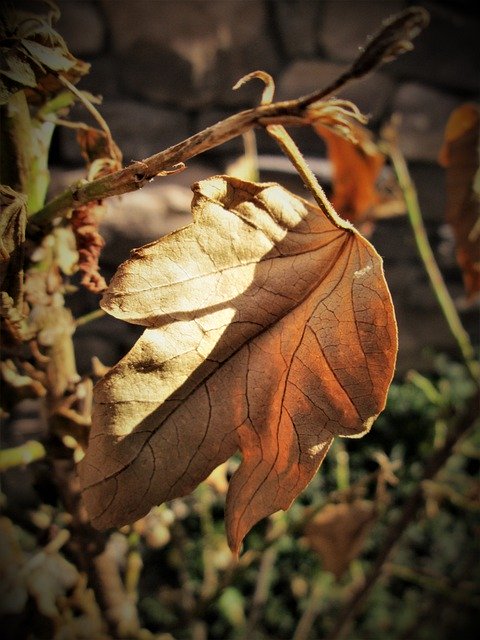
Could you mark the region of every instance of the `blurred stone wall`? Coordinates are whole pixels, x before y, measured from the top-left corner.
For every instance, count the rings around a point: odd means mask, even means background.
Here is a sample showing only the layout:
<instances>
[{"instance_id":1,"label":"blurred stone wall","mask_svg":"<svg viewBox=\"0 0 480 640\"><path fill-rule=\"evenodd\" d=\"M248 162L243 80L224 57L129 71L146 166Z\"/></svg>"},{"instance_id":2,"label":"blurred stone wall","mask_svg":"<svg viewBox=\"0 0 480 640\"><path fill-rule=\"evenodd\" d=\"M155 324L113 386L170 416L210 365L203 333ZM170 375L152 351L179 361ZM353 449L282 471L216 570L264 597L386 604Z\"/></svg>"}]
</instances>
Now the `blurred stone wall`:
<instances>
[{"instance_id":1,"label":"blurred stone wall","mask_svg":"<svg viewBox=\"0 0 480 640\"><path fill-rule=\"evenodd\" d=\"M59 0L62 16L57 26L75 55L92 63L91 73L78 86L104 97L100 109L124 155L125 162L146 157L239 110L257 104L263 86L256 79L234 92L231 87L242 75L259 68L267 71L276 79L276 100L297 97L329 84L354 59L365 40L385 18L411 4L403 0ZM454 259L452 235L444 224L444 193L443 170L436 164L445 124L452 109L466 101L478 100L480 75L479 24L473 3L461 0L420 2L431 14L431 26L414 41L414 50L343 90L338 96L353 100L370 119L370 125L377 131L394 111L402 115L400 134L402 148L410 163L428 228L441 266L467 325L475 330L478 309L464 308L460 275ZM384 259L387 276L397 309L401 344L399 371L430 366L433 351L454 351L453 341L441 317L415 251L413 238L404 217L379 223L371 240ZM176 177L161 180L112 204L102 229L107 239L103 266L109 274L131 249L188 222L189 183L225 170L226 163L243 149L239 138L191 162L187 171ZM137 331L107 317L79 330L77 338L80 367L88 368L87 354L96 354L110 365L129 347ZM59 166L53 187L69 181L81 163L72 130L62 129L56 139L55 160ZM306 156L321 157L324 151L321 141L307 129L291 130ZM259 154L276 153L275 144L260 132L258 136ZM72 302L76 313L86 312L98 302L83 296ZM86 118L81 111L73 117Z\"/></svg>"}]
</instances>

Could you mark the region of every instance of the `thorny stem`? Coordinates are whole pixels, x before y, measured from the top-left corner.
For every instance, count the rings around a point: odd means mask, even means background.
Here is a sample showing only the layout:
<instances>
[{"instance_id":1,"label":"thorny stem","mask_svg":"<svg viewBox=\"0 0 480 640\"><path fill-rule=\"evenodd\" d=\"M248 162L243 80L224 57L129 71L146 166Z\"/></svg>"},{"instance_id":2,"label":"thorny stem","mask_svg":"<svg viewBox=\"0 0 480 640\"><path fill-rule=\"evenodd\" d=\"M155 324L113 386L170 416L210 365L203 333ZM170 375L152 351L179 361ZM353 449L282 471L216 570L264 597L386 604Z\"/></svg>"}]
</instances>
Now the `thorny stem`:
<instances>
[{"instance_id":1,"label":"thorny stem","mask_svg":"<svg viewBox=\"0 0 480 640\"><path fill-rule=\"evenodd\" d=\"M408 216L413 232L416 244L434 292L445 318L462 354L469 372L478 386L480 367L475 355L469 336L462 323L433 253L423 220L416 189L410 175L406 161L395 138L395 133L392 128L386 132L388 137L387 144L387 150L392 162L397 179L404 196Z\"/></svg>"},{"instance_id":2,"label":"thorny stem","mask_svg":"<svg viewBox=\"0 0 480 640\"><path fill-rule=\"evenodd\" d=\"M282 125L308 125L317 118L316 113L320 101L353 79L361 77L377 66L412 48L410 40L414 38L428 25L429 15L422 7L412 7L386 21L379 32L372 38L352 65L339 79L325 89L320 90L294 100L263 105L236 114L145 160L134 162L126 168L88 183L67 190L48 203L31 218L32 224L41 226L50 224L55 218L65 215L71 209L95 200L123 194L140 188L168 168L185 162L195 156L242 134L255 126Z\"/></svg>"},{"instance_id":3,"label":"thorny stem","mask_svg":"<svg viewBox=\"0 0 480 640\"><path fill-rule=\"evenodd\" d=\"M465 437L478 420L478 408L480 400L480 391L471 400L469 405L464 414L446 438L444 445L439 449L427 460L422 478L404 505L400 517L390 525L387 531L383 545L380 550L375 561L366 575L364 582L356 589L342 607L334 627L328 636L326 640L339 640L343 638L355 616L370 593L377 580L383 572L386 563L391 556L407 528L413 520L422 504L424 494L423 483L433 478L443 466L450 457L459 441Z\"/></svg>"}]
</instances>

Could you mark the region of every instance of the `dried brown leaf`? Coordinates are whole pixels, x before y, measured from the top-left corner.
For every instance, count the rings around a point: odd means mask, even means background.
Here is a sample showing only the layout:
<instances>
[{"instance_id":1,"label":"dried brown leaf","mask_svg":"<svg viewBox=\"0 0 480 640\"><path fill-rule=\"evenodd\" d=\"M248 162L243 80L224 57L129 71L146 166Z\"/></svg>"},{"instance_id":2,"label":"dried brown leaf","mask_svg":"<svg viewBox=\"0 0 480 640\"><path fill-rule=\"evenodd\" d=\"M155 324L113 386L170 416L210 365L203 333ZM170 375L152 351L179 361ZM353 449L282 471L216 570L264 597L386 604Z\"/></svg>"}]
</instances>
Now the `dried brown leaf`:
<instances>
[{"instance_id":1,"label":"dried brown leaf","mask_svg":"<svg viewBox=\"0 0 480 640\"><path fill-rule=\"evenodd\" d=\"M96 527L119 526L141 518L154 505L187 494L239 449L244 459L230 481L226 509L227 534L231 548L237 553L243 538L256 521L280 509L286 509L316 473L335 435L358 437L368 431L379 412L383 409L395 362L397 342L394 314L380 259L371 245L345 222L345 228L335 225L321 210L273 183L256 184L223 175L194 184L193 224L131 253L131 258L120 267L103 299L102 307L114 316L149 327L130 352L97 383L89 449L79 468L85 504Z\"/></svg>"},{"instance_id":2,"label":"dried brown leaf","mask_svg":"<svg viewBox=\"0 0 480 640\"><path fill-rule=\"evenodd\" d=\"M104 290L107 286L103 277L99 272L99 259L101 251L105 243L103 238L98 231L99 221L103 216L104 210L104 206L101 201L93 202L79 207L73 211L71 219L71 225L75 236L77 249L79 257L78 266L79 270L83 273L81 284L94 293L98 293Z\"/></svg>"},{"instance_id":3,"label":"dried brown leaf","mask_svg":"<svg viewBox=\"0 0 480 640\"><path fill-rule=\"evenodd\" d=\"M0 16L0 55L5 62L0 70L0 104L6 103L12 94L24 89L28 101L35 104L41 104L64 88L58 77L60 73L74 84L88 72L90 65L76 58L70 53L64 40L52 26L52 11L47 16L12 5L6 7Z\"/></svg>"},{"instance_id":4,"label":"dried brown leaf","mask_svg":"<svg viewBox=\"0 0 480 640\"><path fill-rule=\"evenodd\" d=\"M374 503L366 500L357 500L351 503L328 504L313 518L307 524L305 528L305 536L311 548L321 556L323 568L327 571L331 571L338 580L348 568L351 561L359 555L366 538L376 518L376 509Z\"/></svg>"},{"instance_id":5,"label":"dried brown leaf","mask_svg":"<svg viewBox=\"0 0 480 640\"><path fill-rule=\"evenodd\" d=\"M6 292L12 298L17 309L21 309L23 293L23 270L25 253L26 209L27 199L25 195L15 191L8 186L0 185L0 289Z\"/></svg>"},{"instance_id":6,"label":"dried brown leaf","mask_svg":"<svg viewBox=\"0 0 480 640\"><path fill-rule=\"evenodd\" d=\"M379 177L385 164L385 157L373 140L370 132L359 124L350 123L349 138L319 123L314 123L314 129L326 142L333 171L333 184L332 203L337 212L344 218L356 223L374 220L385 215L385 211L399 213L403 212L405 208L402 200L397 196L380 187Z\"/></svg>"},{"instance_id":7,"label":"dried brown leaf","mask_svg":"<svg viewBox=\"0 0 480 640\"><path fill-rule=\"evenodd\" d=\"M440 155L440 162L446 169L446 189L447 193L446 212L447 221L453 228L457 246L457 259L463 273L464 284L468 299L471 300L477 296L480 291L480 174L479 163L480 107L474 104L464 104L453 112L446 126L444 142Z\"/></svg>"},{"instance_id":8,"label":"dried brown leaf","mask_svg":"<svg viewBox=\"0 0 480 640\"><path fill-rule=\"evenodd\" d=\"M105 212L105 207L102 200L97 200L74 209L72 214L71 225L76 241L76 246L79 254L78 269L83 272L81 284L94 293L102 292L106 287L106 283L99 271L99 262L101 251L104 245L104 240L99 231L99 224ZM77 140L88 168L88 180L94 180L119 170L122 165L122 155L119 149L110 136L106 132L93 128L81 129L77 132Z\"/></svg>"}]
</instances>

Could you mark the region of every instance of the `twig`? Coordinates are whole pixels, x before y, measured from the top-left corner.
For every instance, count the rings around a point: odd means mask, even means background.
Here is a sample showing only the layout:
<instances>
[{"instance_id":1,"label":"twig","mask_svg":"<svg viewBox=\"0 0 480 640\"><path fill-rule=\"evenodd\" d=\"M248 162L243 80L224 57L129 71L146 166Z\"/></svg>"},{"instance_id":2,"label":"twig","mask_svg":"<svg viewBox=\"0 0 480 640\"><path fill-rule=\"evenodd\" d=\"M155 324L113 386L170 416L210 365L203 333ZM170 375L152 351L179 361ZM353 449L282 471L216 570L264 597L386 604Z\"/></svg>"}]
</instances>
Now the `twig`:
<instances>
[{"instance_id":1,"label":"twig","mask_svg":"<svg viewBox=\"0 0 480 640\"><path fill-rule=\"evenodd\" d=\"M75 319L75 323L76 327L78 327L100 318L106 315L106 312L102 309L97 309Z\"/></svg>"},{"instance_id":2,"label":"twig","mask_svg":"<svg viewBox=\"0 0 480 640\"><path fill-rule=\"evenodd\" d=\"M266 125L266 132L277 142L283 152L290 160L300 176L305 185L324 212L337 227L351 229L352 225L348 222L341 219L328 199L317 179L315 175L305 160L302 154L294 141L283 125ZM266 84L261 98L261 106L270 104L274 94L275 86L272 76L264 71L254 71L240 79L233 88L236 89L251 79L256 78L261 80ZM350 113L356 115L354 108Z\"/></svg>"},{"instance_id":3,"label":"twig","mask_svg":"<svg viewBox=\"0 0 480 640\"><path fill-rule=\"evenodd\" d=\"M86 96L86 95L77 89L68 79L61 75L59 75L59 79L65 87L67 87L70 92L74 94L77 98L85 107L100 126L106 135L110 148L114 149L114 143L110 129L104 118L92 103Z\"/></svg>"},{"instance_id":4,"label":"twig","mask_svg":"<svg viewBox=\"0 0 480 640\"><path fill-rule=\"evenodd\" d=\"M407 208L407 212L419 253L424 265L434 292L445 318L462 354L469 372L477 385L480 372L479 363L475 359L474 351L468 334L464 328L434 256L424 224L415 186L411 178L407 164L398 144L394 127L390 126L385 132L387 151L392 161L399 185L403 193Z\"/></svg>"},{"instance_id":5,"label":"twig","mask_svg":"<svg viewBox=\"0 0 480 640\"><path fill-rule=\"evenodd\" d=\"M333 83L326 88L294 100L262 105L236 114L216 124L161 152L141 161L135 161L126 168L93 181L70 188L48 203L31 217L31 224L41 226L50 224L55 218L62 216L71 209L94 200L101 199L137 190L167 169L183 163L195 156L222 144L244 133L253 127L279 124L290 126L309 125L320 117L323 99L353 79L361 77L377 66L412 48L410 41L428 24L429 15L422 7L411 7L385 23L377 35L372 38L352 66Z\"/></svg>"},{"instance_id":6,"label":"twig","mask_svg":"<svg viewBox=\"0 0 480 640\"><path fill-rule=\"evenodd\" d=\"M390 557L405 531L416 515L423 502L423 481L432 479L443 466L453 452L456 445L473 427L478 418L478 410L480 399L480 391L471 400L467 410L447 437L443 446L434 453L427 461L422 478L418 483L416 488L405 503L399 518L393 522L387 531L384 543L379 552L375 561L366 576L365 580L352 594L340 611L336 624L328 636L326 640L338 640L343 637L353 619L372 589L383 570L386 562Z\"/></svg>"},{"instance_id":7,"label":"twig","mask_svg":"<svg viewBox=\"0 0 480 640\"><path fill-rule=\"evenodd\" d=\"M276 545L272 545L263 553L257 576L256 586L252 601L251 610L246 625L244 636L244 640L251 640L255 630L261 618L264 607L268 599L270 587L272 579L272 572L278 553L278 549Z\"/></svg>"},{"instance_id":8,"label":"twig","mask_svg":"<svg viewBox=\"0 0 480 640\"><path fill-rule=\"evenodd\" d=\"M305 610L300 618L293 635L292 640L309 640L311 630L325 602L323 597L328 586L332 578L331 574L326 573L319 571L315 577Z\"/></svg>"}]
</instances>

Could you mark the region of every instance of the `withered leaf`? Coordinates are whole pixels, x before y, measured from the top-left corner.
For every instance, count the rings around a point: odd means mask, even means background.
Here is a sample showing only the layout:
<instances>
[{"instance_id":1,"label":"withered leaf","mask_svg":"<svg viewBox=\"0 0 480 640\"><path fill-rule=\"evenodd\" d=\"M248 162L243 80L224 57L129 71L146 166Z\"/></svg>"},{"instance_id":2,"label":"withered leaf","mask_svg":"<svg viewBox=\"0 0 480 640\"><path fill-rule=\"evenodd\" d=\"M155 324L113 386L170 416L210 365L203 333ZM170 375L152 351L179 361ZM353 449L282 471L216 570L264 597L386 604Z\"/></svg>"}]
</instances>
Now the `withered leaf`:
<instances>
[{"instance_id":1,"label":"withered leaf","mask_svg":"<svg viewBox=\"0 0 480 640\"><path fill-rule=\"evenodd\" d=\"M305 536L311 548L321 556L324 569L333 573L338 580L348 568L351 561L359 555L366 538L376 518L376 509L373 502L366 500L356 500L350 503L328 504L308 522L305 528Z\"/></svg>"},{"instance_id":2,"label":"withered leaf","mask_svg":"<svg viewBox=\"0 0 480 640\"><path fill-rule=\"evenodd\" d=\"M25 253L25 238L27 214L26 209L27 197L5 185L0 185L0 290L4 291L11 298L16 309L21 311L23 299L23 272Z\"/></svg>"},{"instance_id":3,"label":"withered leaf","mask_svg":"<svg viewBox=\"0 0 480 640\"><path fill-rule=\"evenodd\" d=\"M479 146L480 124L480 107L474 104L464 104L452 113L446 127L443 147L440 153L440 162L446 169L446 219L454 230L457 248L457 260L462 270L465 288L469 301L476 297L480 291L480 155Z\"/></svg>"},{"instance_id":4,"label":"withered leaf","mask_svg":"<svg viewBox=\"0 0 480 640\"><path fill-rule=\"evenodd\" d=\"M334 225L319 208L272 183L257 184L222 175L193 185L193 224L131 253L130 259L120 266L103 298L102 307L114 316L148 327L129 353L95 386L93 423L88 452L79 466L84 500L95 527L121 526L145 515L152 506L189 493L215 469L239 449L243 462L230 480L226 504L226 527L230 547L237 553L245 534L262 518L289 505L314 476L335 435L358 437L368 431L383 406L394 368L397 346L396 327L391 299L382 272L381 260L371 245L345 222L345 228Z\"/></svg>"},{"instance_id":5,"label":"withered leaf","mask_svg":"<svg viewBox=\"0 0 480 640\"><path fill-rule=\"evenodd\" d=\"M76 244L79 254L78 269L83 272L82 285L94 293L98 293L106 289L106 283L99 271L99 260L104 241L99 231L99 225L105 211L105 206L101 199L75 208L72 213L71 226L75 236ZM93 128L78 130L77 139L83 157L87 163L89 180L94 180L121 169L122 163L122 154L112 138L103 131Z\"/></svg>"},{"instance_id":6,"label":"withered leaf","mask_svg":"<svg viewBox=\"0 0 480 640\"><path fill-rule=\"evenodd\" d=\"M327 144L328 156L332 164L333 176L333 191L331 199L335 209L344 218L356 223L374 220L381 217L402 213L406 210L403 201L396 195L381 186L379 178L385 163L385 156L374 142L370 132L359 124L350 123L350 139L319 123L315 123L314 129Z\"/></svg>"},{"instance_id":7,"label":"withered leaf","mask_svg":"<svg viewBox=\"0 0 480 640\"><path fill-rule=\"evenodd\" d=\"M59 73L74 83L88 71L90 65L76 58L70 53L64 40L51 24L54 15L50 12L46 15L33 11L26 11L12 3L4 7L0 19L0 56L5 62L0 69L0 104L5 104L14 93L24 89L29 103L41 104L64 88L58 77Z\"/></svg>"}]
</instances>

